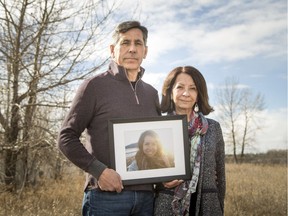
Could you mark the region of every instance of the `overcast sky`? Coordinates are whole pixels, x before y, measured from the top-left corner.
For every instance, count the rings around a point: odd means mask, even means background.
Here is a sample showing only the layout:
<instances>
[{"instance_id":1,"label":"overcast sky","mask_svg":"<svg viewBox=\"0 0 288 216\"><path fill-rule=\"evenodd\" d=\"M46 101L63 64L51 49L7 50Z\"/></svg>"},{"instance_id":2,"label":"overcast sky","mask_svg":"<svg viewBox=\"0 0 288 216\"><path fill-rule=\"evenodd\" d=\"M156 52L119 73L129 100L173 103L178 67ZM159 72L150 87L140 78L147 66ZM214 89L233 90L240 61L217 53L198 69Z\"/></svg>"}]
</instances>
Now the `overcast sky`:
<instances>
[{"instance_id":1,"label":"overcast sky","mask_svg":"<svg viewBox=\"0 0 288 216\"><path fill-rule=\"evenodd\" d=\"M156 0L135 1L131 0L122 0L115 17L125 20L132 18L140 21L149 29L148 44L149 49L148 55L143 64L146 70L144 80L156 87L160 94L164 78L170 70L178 66L191 65L200 70L206 79L211 103L217 111L217 103L214 89L220 88L225 82L225 78L233 76L237 78L242 87L251 89L254 94L261 93L265 99L265 110L262 115L263 120L263 128L257 138L257 145L253 146L253 151L261 152L278 148L287 148L287 1L281 0L243 0L239 1L211 0ZM208 117L218 118L213 115Z\"/></svg>"}]
</instances>

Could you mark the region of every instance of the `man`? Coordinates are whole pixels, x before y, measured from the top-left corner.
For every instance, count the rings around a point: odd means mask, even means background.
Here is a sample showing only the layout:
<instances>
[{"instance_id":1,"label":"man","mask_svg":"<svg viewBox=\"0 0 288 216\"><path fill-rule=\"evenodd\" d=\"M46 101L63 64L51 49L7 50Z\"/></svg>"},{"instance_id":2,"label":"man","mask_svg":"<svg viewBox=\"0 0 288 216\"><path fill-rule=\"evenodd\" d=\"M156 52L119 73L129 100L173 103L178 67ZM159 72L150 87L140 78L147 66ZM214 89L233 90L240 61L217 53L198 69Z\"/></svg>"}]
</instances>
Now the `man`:
<instances>
[{"instance_id":1,"label":"man","mask_svg":"<svg viewBox=\"0 0 288 216\"><path fill-rule=\"evenodd\" d=\"M66 118L60 131L58 144L60 149L69 160L82 169L87 172L82 210L82 215L153 215L153 188L151 184L147 185L136 185L123 187L121 177L116 171L110 168L110 161L108 137L108 120L115 118L125 118L152 117L160 115L160 110L158 94L157 90L150 85L142 81L144 70L141 66L142 60L146 58L148 48L147 44L148 30L137 21L128 21L119 24L116 28L113 37L113 43L110 47L112 60L107 71L103 73L85 81L79 88ZM86 130L86 147L81 143L79 138L84 130Z\"/></svg>"}]
</instances>

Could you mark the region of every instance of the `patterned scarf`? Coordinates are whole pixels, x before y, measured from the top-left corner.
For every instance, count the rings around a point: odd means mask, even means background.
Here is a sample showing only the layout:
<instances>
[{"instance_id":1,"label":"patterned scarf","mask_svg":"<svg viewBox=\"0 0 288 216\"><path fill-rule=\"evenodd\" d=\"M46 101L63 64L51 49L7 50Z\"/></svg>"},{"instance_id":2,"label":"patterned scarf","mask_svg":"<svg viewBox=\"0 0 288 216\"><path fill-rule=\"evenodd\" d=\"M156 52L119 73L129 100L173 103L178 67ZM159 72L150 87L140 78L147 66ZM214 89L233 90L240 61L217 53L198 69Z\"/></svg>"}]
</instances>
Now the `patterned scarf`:
<instances>
[{"instance_id":1,"label":"patterned scarf","mask_svg":"<svg viewBox=\"0 0 288 216\"><path fill-rule=\"evenodd\" d=\"M192 173L192 177L190 181L185 181L174 189L174 198L172 202L172 207L174 214L178 216L183 215L189 215L189 210L191 194L196 192L196 188L197 186L200 169L201 155L204 142L203 136L206 132L208 128L208 124L207 120L201 112L196 113L192 111L190 121L188 127L189 136L191 145L190 148L190 164Z\"/></svg>"}]
</instances>

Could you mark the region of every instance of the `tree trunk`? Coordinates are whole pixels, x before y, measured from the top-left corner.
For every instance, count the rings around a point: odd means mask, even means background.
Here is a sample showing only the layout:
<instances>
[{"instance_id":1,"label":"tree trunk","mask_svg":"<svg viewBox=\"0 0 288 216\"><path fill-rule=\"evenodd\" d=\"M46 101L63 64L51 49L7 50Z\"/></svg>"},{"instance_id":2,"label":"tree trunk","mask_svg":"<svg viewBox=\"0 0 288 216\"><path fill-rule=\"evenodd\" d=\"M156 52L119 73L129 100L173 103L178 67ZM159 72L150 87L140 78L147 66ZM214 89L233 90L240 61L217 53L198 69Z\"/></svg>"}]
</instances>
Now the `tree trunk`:
<instances>
[{"instance_id":1,"label":"tree trunk","mask_svg":"<svg viewBox=\"0 0 288 216\"><path fill-rule=\"evenodd\" d=\"M8 131L5 134L5 141L8 145L8 147L5 151L4 157L5 157L4 161L5 177L5 183L9 192L10 191L11 192L16 190L16 165L18 157L19 152L17 151L15 143L17 142L17 138L19 133L19 108L15 103L12 108L11 124L11 128L6 130Z\"/></svg>"},{"instance_id":2,"label":"tree trunk","mask_svg":"<svg viewBox=\"0 0 288 216\"><path fill-rule=\"evenodd\" d=\"M6 149L5 152L4 156L5 158L4 162L5 176L5 181L6 187L9 192L12 192L16 190L16 181L15 177L16 175L16 165L18 153L14 150L10 149Z\"/></svg>"},{"instance_id":3,"label":"tree trunk","mask_svg":"<svg viewBox=\"0 0 288 216\"><path fill-rule=\"evenodd\" d=\"M232 118L231 117L232 121L231 119L232 125L232 129L231 131L233 144L233 148L234 162L237 163L238 163L237 154L237 145L235 131L234 126L234 122Z\"/></svg>"}]
</instances>

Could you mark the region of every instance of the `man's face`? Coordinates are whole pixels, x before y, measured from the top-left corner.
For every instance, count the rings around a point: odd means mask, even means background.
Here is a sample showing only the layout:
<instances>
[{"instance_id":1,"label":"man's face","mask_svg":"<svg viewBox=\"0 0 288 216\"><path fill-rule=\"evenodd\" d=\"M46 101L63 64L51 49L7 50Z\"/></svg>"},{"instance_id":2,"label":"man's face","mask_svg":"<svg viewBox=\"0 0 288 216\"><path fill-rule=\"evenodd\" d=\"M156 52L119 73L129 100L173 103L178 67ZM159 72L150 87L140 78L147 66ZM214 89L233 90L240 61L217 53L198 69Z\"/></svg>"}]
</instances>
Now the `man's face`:
<instances>
[{"instance_id":1,"label":"man's face","mask_svg":"<svg viewBox=\"0 0 288 216\"><path fill-rule=\"evenodd\" d=\"M143 38L143 35L141 30L136 28L133 28L126 32L120 34L120 37L118 41L115 45L111 45L110 48L112 58L114 59L117 64L124 67L129 72L133 72L138 73L143 59L145 59L147 52L147 46L145 46Z\"/></svg>"}]
</instances>

